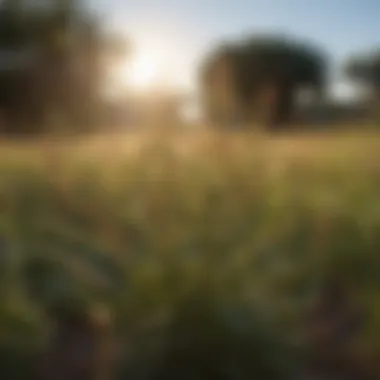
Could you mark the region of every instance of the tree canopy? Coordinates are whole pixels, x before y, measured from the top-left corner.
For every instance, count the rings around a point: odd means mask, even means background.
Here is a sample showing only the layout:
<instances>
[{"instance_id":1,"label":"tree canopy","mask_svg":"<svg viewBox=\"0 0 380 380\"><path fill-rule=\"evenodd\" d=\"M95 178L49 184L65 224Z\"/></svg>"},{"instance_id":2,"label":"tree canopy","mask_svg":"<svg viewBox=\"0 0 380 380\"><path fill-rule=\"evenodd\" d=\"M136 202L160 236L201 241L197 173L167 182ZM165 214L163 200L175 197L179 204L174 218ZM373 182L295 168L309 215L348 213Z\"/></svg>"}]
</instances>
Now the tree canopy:
<instances>
[{"instance_id":1,"label":"tree canopy","mask_svg":"<svg viewBox=\"0 0 380 380\"><path fill-rule=\"evenodd\" d=\"M363 83L363 84L372 86L380 90L380 51L370 54L365 54L357 55L348 59L345 67L345 71L348 76L355 81Z\"/></svg>"},{"instance_id":2,"label":"tree canopy","mask_svg":"<svg viewBox=\"0 0 380 380\"><path fill-rule=\"evenodd\" d=\"M348 59L344 68L346 75L354 82L363 86L368 91L369 95L366 102L367 106L371 114L371 118L375 121L380 120L380 113L379 109L380 99L380 51L376 51L369 54L359 54Z\"/></svg>"},{"instance_id":3,"label":"tree canopy","mask_svg":"<svg viewBox=\"0 0 380 380\"><path fill-rule=\"evenodd\" d=\"M226 105L214 98L216 94L223 92L229 93L229 99L235 103L234 112L238 111L245 121L259 118L272 125L277 125L289 120L294 103L295 94L298 89L309 88L319 91L323 89L325 83L326 65L326 57L320 50L309 44L300 42L287 37L269 36L254 36L247 39L222 45L209 55L201 68L201 81L205 98L206 112L216 117L218 106L222 109Z\"/></svg>"},{"instance_id":4,"label":"tree canopy","mask_svg":"<svg viewBox=\"0 0 380 380\"><path fill-rule=\"evenodd\" d=\"M106 67L105 57L114 58L123 53L122 41L106 35L99 19L85 7L80 0L48 0L43 5L31 0L4 0L0 5L0 52L3 59L0 72L0 111L5 131L12 134L41 132L46 124L51 124L52 115L71 127L79 126L83 128L92 124L97 118L95 110L98 110L99 95ZM8 65L4 58L5 53L14 57L22 56L22 65L15 65L14 60Z\"/></svg>"}]
</instances>

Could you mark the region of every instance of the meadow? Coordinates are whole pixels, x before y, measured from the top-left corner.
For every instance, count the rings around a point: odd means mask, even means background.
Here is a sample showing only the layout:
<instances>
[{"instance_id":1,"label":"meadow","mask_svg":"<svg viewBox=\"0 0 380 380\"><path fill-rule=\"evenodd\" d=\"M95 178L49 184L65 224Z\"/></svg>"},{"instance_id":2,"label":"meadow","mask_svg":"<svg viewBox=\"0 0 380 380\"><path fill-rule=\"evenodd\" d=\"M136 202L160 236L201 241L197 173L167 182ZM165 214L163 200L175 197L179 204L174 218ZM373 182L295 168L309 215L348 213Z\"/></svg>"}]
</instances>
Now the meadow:
<instances>
[{"instance_id":1,"label":"meadow","mask_svg":"<svg viewBox=\"0 0 380 380\"><path fill-rule=\"evenodd\" d=\"M0 279L0 372L13 379L24 379L31 367L32 358L49 332L46 310L57 303L80 307L103 304L111 311L116 332L126 356L121 370L132 379L177 378L187 371L189 378L213 378L210 373L230 378L293 379L305 361L310 348L302 328L304 315L326 281L337 278L347 286L353 299L367 315L366 322L352 345L357 356L378 357L380 353L380 196L380 135L373 133L300 134L271 136L245 133L197 133L193 134L102 136L80 141L1 142L0 181ZM162 375L170 367L171 376Z\"/></svg>"}]
</instances>

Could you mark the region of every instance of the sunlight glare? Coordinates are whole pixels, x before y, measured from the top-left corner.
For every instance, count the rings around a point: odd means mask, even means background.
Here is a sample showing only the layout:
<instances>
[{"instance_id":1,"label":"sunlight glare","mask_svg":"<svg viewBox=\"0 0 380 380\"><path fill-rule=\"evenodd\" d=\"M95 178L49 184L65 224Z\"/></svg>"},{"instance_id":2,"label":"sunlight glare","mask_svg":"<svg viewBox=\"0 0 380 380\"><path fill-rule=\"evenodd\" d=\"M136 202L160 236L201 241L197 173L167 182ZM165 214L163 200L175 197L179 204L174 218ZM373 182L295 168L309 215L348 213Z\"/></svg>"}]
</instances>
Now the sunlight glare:
<instances>
[{"instance_id":1,"label":"sunlight glare","mask_svg":"<svg viewBox=\"0 0 380 380\"><path fill-rule=\"evenodd\" d=\"M162 72L162 61L157 51L149 50L151 51L141 52L133 56L131 60L127 62L121 72L122 80L135 91L144 92L150 90L157 85L159 80L161 80Z\"/></svg>"},{"instance_id":2,"label":"sunlight glare","mask_svg":"<svg viewBox=\"0 0 380 380\"><path fill-rule=\"evenodd\" d=\"M136 94L149 94L162 91L177 91L187 87L190 80L189 76L183 75L186 64L186 52L185 45L181 39L177 41L175 37L169 34L151 35L145 31L135 37L135 43L133 52L125 61L121 63L115 73L115 85L122 91L126 90Z\"/></svg>"},{"instance_id":3,"label":"sunlight glare","mask_svg":"<svg viewBox=\"0 0 380 380\"><path fill-rule=\"evenodd\" d=\"M155 61L154 57L147 54L141 55L131 62L131 66L129 70L129 82L131 86L137 89L145 89L153 84L154 81L157 80L158 72L157 62Z\"/></svg>"}]
</instances>

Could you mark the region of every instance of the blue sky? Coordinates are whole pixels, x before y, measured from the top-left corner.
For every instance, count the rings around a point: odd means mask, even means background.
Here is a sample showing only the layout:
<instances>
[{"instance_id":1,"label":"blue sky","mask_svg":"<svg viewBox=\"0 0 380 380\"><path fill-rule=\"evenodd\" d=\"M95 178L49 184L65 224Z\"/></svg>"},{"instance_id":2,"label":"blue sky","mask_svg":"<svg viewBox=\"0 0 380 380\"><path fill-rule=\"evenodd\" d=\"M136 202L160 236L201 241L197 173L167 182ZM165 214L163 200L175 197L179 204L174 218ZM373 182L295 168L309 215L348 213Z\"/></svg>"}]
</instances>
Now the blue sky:
<instances>
[{"instance_id":1,"label":"blue sky","mask_svg":"<svg viewBox=\"0 0 380 380\"><path fill-rule=\"evenodd\" d=\"M304 38L325 48L337 66L348 55L380 45L380 0L90 0L92 4L108 14L110 23L126 32L137 46L151 43L157 45L163 45L169 53L173 75L181 76L184 85L194 84L194 77L197 64L213 43L225 38L232 38L257 31L271 31L290 34ZM343 93L348 90L344 81L335 77L335 92ZM179 68L186 70L179 75Z\"/></svg>"}]
</instances>

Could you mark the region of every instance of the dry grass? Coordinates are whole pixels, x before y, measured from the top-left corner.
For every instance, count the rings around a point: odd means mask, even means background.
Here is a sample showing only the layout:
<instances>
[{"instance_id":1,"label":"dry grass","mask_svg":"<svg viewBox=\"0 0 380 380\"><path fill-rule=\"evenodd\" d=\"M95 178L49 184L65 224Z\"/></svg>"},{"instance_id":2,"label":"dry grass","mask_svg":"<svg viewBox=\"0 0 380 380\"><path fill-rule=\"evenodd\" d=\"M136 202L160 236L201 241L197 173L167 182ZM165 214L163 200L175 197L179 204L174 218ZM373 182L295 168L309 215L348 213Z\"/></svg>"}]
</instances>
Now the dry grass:
<instances>
[{"instance_id":1,"label":"dry grass","mask_svg":"<svg viewBox=\"0 0 380 380\"><path fill-rule=\"evenodd\" d=\"M373 133L299 134L270 136L262 134L187 132L162 135L137 134L98 136L80 141L50 141L23 143L2 143L0 170L0 232L7 245L4 255L1 317L5 320L0 331L3 341L24 341L17 323L36 341L39 332L44 331L42 311L47 305L69 295L90 302L106 302L117 316L119 331L129 331L144 322L172 312L188 295L200 290L209 300L221 302L223 311L239 305L251 304L287 336L292 335L305 306L313 297L326 276L345 278L354 288L356 296L371 315L360 338L365 347L380 351L376 337L380 331L379 283L380 189L380 135ZM33 298L24 294L32 290Z\"/></svg>"}]
</instances>

